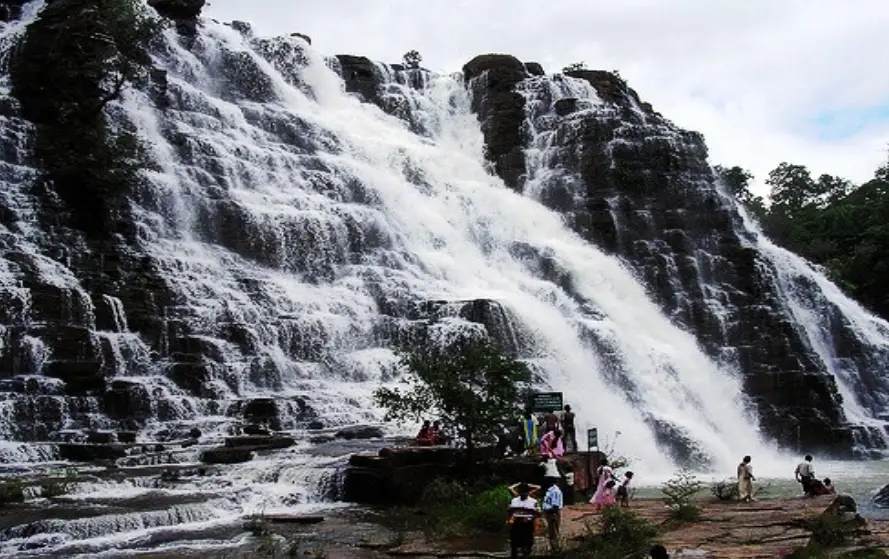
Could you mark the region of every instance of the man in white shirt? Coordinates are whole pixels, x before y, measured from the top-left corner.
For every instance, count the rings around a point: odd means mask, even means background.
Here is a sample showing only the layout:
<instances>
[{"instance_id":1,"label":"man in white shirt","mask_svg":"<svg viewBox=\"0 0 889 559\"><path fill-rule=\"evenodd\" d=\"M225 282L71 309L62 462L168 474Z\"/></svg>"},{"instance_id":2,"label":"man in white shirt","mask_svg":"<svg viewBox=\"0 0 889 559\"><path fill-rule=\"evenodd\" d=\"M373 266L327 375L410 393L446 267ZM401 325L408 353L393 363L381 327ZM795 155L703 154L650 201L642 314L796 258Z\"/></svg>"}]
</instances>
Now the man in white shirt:
<instances>
[{"instance_id":1,"label":"man in white shirt","mask_svg":"<svg viewBox=\"0 0 889 559\"><path fill-rule=\"evenodd\" d=\"M810 455L806 455L803 462L802 462L796 467L795 476L797 480L802 486L804 494L808 496L812 495L812 482L815 478L814 469L812 463L813 457Z\"/></svg>"},{"instance_id":2,"label":"man in white shirt","mask_svg":"<svg viewBox=\"0 0 889 559\"><path fill-rule=\"evenodd\" d=\"M534 522L538 515L537 502L535 498L531 497L531 493L541 488L522 483L509 487L510 491L516 496L510 501L509 509L511 559L516 559L520 550L525 557L530 555L533 547L534 539Z\"/></svg>"},{"instance_id":3,"label":"man in white shirt","mask_svg":"<svg viewBox=\"0 0 889 559\"><path fill-rule=\"evenodd\" d=\"M561 515L563 507L563 494L556 480L551 482L544 496L543 505L543 510L545 518L547 522L547 532L551 550L556 553L560 548L560 535Z\"/></svg>"}]
</instances>

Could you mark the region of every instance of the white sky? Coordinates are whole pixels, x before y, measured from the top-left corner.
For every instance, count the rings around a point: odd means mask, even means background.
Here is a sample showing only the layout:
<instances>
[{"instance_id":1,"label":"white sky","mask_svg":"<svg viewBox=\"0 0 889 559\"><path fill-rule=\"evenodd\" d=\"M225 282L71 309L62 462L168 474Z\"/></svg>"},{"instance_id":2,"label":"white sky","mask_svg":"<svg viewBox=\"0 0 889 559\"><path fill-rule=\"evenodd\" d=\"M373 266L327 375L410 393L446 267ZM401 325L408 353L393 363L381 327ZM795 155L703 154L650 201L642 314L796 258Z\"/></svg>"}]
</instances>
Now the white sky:
<instances>
[{"instance_id":1,"label":"white sky","mask_svg":"<svg viewBox=\"0 0 889 559\"><path fill-rule=\"evenodd\" d=\"M542 64L549 74L570 63L583 60L591 69L617 70L654 108L681 126L705 133L713 164L740 165L754 172L759 187L769 171L782 161L808 165L814 174L831 173L857 181L867 180L885 159L889 139L889 0L550 0L210 0L204 14L222 21L237 19L252 23L258 35L300 32L311 36L314 47L324 54L357 54L385 62L399 62L403 53L414 48L424 56L423 65L433 71L454 72L478 53L502 52Z\"/></svg>"}]
</instances>

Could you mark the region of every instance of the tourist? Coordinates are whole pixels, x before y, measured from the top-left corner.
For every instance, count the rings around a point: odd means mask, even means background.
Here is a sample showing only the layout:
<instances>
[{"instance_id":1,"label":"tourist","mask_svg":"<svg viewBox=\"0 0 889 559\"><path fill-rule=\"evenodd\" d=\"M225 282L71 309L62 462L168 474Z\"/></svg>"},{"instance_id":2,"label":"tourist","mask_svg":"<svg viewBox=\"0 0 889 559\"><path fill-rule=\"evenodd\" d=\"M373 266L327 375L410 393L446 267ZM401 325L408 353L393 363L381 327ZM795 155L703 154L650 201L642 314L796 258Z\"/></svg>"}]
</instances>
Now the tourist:
<instances>
[{"instance_id":1,"label":"tourist","mask_svg":"<svg viewBox=\"0 0 889 559\"><path fill-rule=\"evenodd\" d=\"M536 450L539 440L536 420L530 410L524 414L521 420L523 431L525 447L529 454L533 454Z\"/></svg>"},{"instance_id":2,"label":"tourist","mask_svg":"<svg viewBox=\"0 0 889 559\"><path fill-rule=\"evenodd\" d=\"M432 446L435 444L434 437L430 421L423 421L423 424L419 432L416 437L415 441L417 445L422 446Z\"/></svg>"},{"instance_id":3,"label":"tourist","mask_svg":"<svg viewBox=\"0 0 889 559\"><path fill-rule=\"evenodd\" d=\"M449 443L450 439L444 432L441 426L441 421L435 421L432 426L431 430L433 443L435 445L445 445Z\"/></svg>"},{"instance_id":4,"label":"tourist","mask_svg":"<svg viewBox=\"0 0 889 559\"><path fill-rule=\"evenodd\" d=\"M814 469L812 463L813 457L810 455L806 455L803 461L797 465L795 472L795 478L802 486L804 495L809 496L813 496L811 485L815 478Z\"/></svg>"},{"instance_id":5,"label":"tourist","mask_svg":"<svg viewBox=\"0 0 889 559\"><path fill-rule=\"evenodd\" d=\"M651 547L649 553L651 559L670 559L666 549L663 545L658 544Z\"/></svg>"},{"instance_id":6,"label":"tourist","mask_svg":"<svg viewBox=\"0 0 889 559\"><path fill-rule=\"evenodd\" d=\"M612 468L608 464L607 458L603 458L601 464L596 471L597 484L595 493L589 503L596 505L596 509L600 510L607 500L606 495L608 483L611 482L611 487L614 487L614 476ZM611 497L613 503L613 494Z\"/></svg>"},{"instance_id":7,"label":"tourist","mask_svg":"<svg viewBox=\"0 0 889 559\"><path fill-rule=\"evenodd\" d=\"M558 483L562 477L556 458L552 456L547 456L543 458L542 467L544 470L544 486L549 487L551 483Z\"/></svg>"},{"instance_id":8,"label":"tourist","mask_svg":"<svg viewBox=\"0 0 889 559\"><path fill-rule=\"evenodd\" d=\"M564 472L564 502L568 505L573 505L575 502L575 474L570 461L563 464L562 469Z\"/></svg>"},{"instance_id":9,"label":"tourist","mask_svg":"<svg viewBox=\"0 0 889 559\"><path fill-rule=\"evenodd\" d=\"M738 466L737 471L739 495L740 502L748 502L755 501L753 494L753 483L755 480L751 463L751 456L743 456L742 462Z\"/></svg>"},{"instance_id":10,"label":"tourist","mask_svg":"<svg viewBox=\"0 0 889 559\"><path fill-rule=\"evenodd\" d=\"M545 434L553 431L559 429L560 425L560 421L558 416L555 412L551 411L546 413L543 417L544 431Z\"/></svg>"},{"instance_id":11,"label":"tourist","mask_svg":"<svg viewBox=\"0 0 889 559\"><path fill-rule=\"evenodd\" d=\"M550 457L559 458L564 455L564 447L561 437L562 433L558 428L545 434L539 441L540 452L543 456Z\"/></svg>"},{"instance_id":12,"label":"tourist","mask_svg":"<svg viewBox=\"0 0 889 559\"><path fill-rule=\"evenodd\" d=\"M563 494L558 484L558 478L548 480L548 488L544 496L542 509L547 523L547 535L550 545L551 551L556 552L560 549L560 531L562 510L564 505Z\"/></svg>"},{"instance_id":13,"label":"tourist","mask_svg":"<svg viewBox=\"0 0 889 559\"><path fill-rule=\"evenodd\" d=\"M836 490L832 485L830 478L825 478L823 481L815 479L810 482L809 489L809 494L812 496L819 496L836 494Z\"/></svg>"},{"instance_id":14,"label":"tourist","mask_svg":"<svg viewBox=\"0 0 889 559\"><path fill-rule=\"evenodd\" d=\"M575 423L575 414L571 409L571 405L566 405L564 408L564 414L562 420L562 427L564 432L564 436L566 451L574 452L578 452Z\"/></svg>"},{"instance_id":15,"label":"tourist","mask_svg":"<svg viewBox=\"0 0 889 559\"><path fill-rule=\"evenodd\" d=\"M633 471L627 471L624 475L624 479L618 487L616 494L622 508L625 508L629 506L629 486L634 476Z\"/></svg>"},{"instance_id":16,"label":"tourist","mask_svg":"<svg viewBox=\"0 0 889 559\"><path fill-rule=\"evenodd\" d=\"M509 507L510 540L511 558L515 559L520 551L524 557L530 556L533 546L535 521L538 517L537 500L530 495L541 488L524 483L512 485L509 489L515 496L511 501Z\"/></svg>"}]
</instances>

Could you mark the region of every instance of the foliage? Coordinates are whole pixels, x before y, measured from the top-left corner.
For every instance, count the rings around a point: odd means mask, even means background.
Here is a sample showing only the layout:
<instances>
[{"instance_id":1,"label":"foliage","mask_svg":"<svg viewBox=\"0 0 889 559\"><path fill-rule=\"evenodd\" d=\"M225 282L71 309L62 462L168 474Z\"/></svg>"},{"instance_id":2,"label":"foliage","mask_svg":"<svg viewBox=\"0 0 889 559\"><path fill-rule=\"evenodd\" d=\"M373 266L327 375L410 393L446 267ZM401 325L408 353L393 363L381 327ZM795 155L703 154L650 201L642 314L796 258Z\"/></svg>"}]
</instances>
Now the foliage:
<instances>
[{"instance_id":1,"label":"foliage","mask_svg":"<svg viewBox=\"0 0 889 559\"><path fill-rule=\"evenodd\" d=\"M75 225L89 234L101 235L109 225L96 217L109 216L109 211L136 182L140 154L134 136L126 130L112 130L105 113L107 105L117 99L127 85L145 81L149 64L148 46L160 28L160 20L152 17L146 7L136 0L67 0L48 4L41 13L41 17L29 26L10 68L14 96L21 102L23 116L36 125L35 151L46 183L54 188L73 215Z\"/></svg>"},{"instance_id":2,"label":"foliage","mask_svg":"<svg viewBox=\"0 0 889 559\"><path fill-rule=\"evenodd\" d=\"M564 552L563 556L567 559L578 559L592 557L599 559L640 559L648 557L648 551L655 542L658 532L657 528L647 520L628 510L617 507L606 507L602 513L600 530L596 531L587 525L587 533L581 540L578 546Z\"/></svg>"},{"instance_id":3,"label":"foliage","mask_svg":"<svg viewBox=\"0 0 889 559\"><path fill-rule=\"evenodd\" d=\"M420 419L431 416L438 417L447 427L455 429L469 451L473 450L476 439L497 436L502 425L515 419L520 413L521 395L530 384L531 372L525 364L505 355L497 345L487 340L469 340L443 348L430 347L399 351L399 360L408 388L381 387L374 394L376 403L387 410L386 420Z\"/></svg>"},{"instance_id":4,"label":"foliage","mask_svg":"<svg viewBox=\"0 0 889 559\"><path fill-rule=\"evenodd\" d=\"M686 470L680 470L671 478L662 484L661 491L665 497L664 502L671 508L670 517L676 520L685 522L699 520L701 512L700 508L692 503L692 498L703 489L703 483L696 478L692 473Z\"/></svg>"},{"instance_id":5,"label":"foliage","mask_svg":"<svg viewBox=\"0 0 889 559\"><path fill-rule=\"evenodd\" d=\"M562 69L562 73L565 74L572 72L583 71L587 70L587 66L586 66L585 62L581 61L582 62L576 62L568 65Z\"/></svg>"},{"instance_id":6,"label":"foliage","mask_svg":"<svg viewBox=\"0 0 889 559\"><path fill-rule=\"evenodd\" d=\"M472 491L460 483L442 479L438 479L429 484L423 494L421 501L423 508L430 514L429 533L440 538L464 535L476 531L496 533L505 529L507 511L510 500L508 489L502 485L480 491Z\"/></svg>"},{"instance_id":7,"label":"foliage","mask_svg":"<svg viewBox=\"0 0 889 559\"><path fill-rule=\"evenodd\" d=\"M751 175L739 167L715 168L732 193L760 222L766 234L778 244L823 267L830 278L853 297L882 317L889 317L889 292L884 288L889 282L889 160L875 172L873 179L857 186L842 178L825 174L814 178L806 167L783 162L769 174L766 183L770 188L769 203L750 192Z\"/></svg>"},{"instance_id":8,"label":"foliage","mask_svg":"<svg viewBox=\"0 0 889 559\"><path fill-rule=\"evenodd\" d=\"M44 482L40 486L41 492L41 496L49 499L55 497L68 494L72 490L76 477L76 471L70 470L66 472L64 479Z\"/></svg>"},{"instance_id":9,"label":"foliage","mask_svg":"<svg viewBox=\"0 0 889 559\"><path fill-rule=\"evenodd\" d=\"M416 50L411 50L403 55L403 61L405 68L411 70L415 70L420 68L420 64L422 60L422 55Z\"/></svg>"}]
</instances>

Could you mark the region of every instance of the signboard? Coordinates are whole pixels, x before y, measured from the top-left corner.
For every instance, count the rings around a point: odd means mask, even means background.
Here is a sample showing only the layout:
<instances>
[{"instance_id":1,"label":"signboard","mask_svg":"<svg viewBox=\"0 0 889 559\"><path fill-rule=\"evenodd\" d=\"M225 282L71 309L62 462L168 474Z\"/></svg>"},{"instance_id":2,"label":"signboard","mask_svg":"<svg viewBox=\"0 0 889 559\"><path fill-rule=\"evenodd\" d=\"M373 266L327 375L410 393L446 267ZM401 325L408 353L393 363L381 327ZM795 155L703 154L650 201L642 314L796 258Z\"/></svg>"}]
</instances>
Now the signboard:
<instances>
[{"instance_id":1,"label":"signboard","mask_svg":"<svg viewBox=\"0 0 889 559\"><path fill-rule=\"evenodd\" d=\"M534 412L553 412L563 410L563 396L562 392L540 392L532 395L532 402L531 407Z\"/></svg>"},{"instance_id":2,"label":"signboard","mask_svg":"<svg viewBox=\"0 0 889 559\"><path fill-rule=\"evenodd\" d=\"M594 448L598 449L598 432L597 428L592 428L587 430L588 438L588 450L592 450Z\"/></svg>"}]
</instances>

